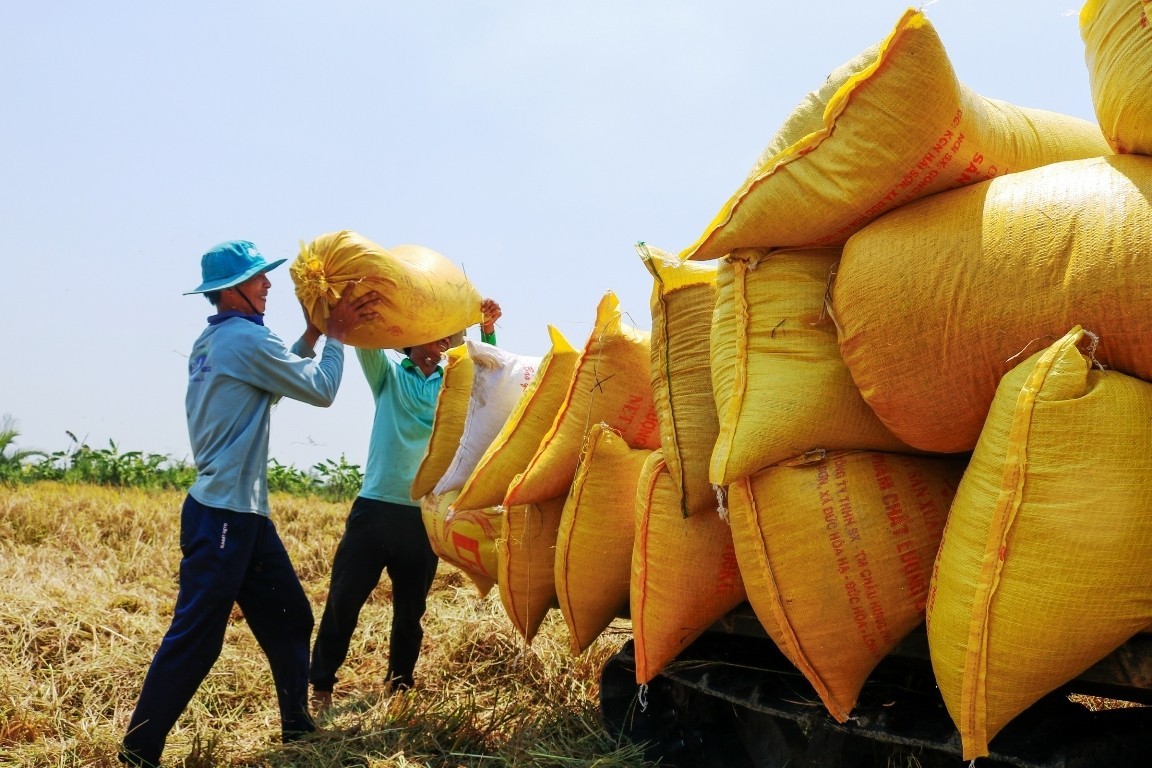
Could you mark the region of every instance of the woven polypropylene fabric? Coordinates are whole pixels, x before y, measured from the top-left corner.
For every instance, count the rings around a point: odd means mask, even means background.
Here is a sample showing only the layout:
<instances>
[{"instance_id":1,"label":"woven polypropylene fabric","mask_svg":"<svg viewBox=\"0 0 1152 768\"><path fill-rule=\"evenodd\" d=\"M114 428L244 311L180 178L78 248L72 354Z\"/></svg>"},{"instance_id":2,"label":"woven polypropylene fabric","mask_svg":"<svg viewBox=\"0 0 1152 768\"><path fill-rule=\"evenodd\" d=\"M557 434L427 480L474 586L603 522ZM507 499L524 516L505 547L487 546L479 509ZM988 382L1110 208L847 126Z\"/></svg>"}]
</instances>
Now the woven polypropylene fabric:
<instances>
[{"instance_id":1,"label":"woven polypropylene fabric","mask_svg":"<svg viewBox=\"0 0 1152 768\"><path fill-rule=\"evenodd\" d=\"M432 431L427 449L415 476L411 489L412 499L420 499L432 491L452 462L464 430L471 390L474 366L465 346L461 345L449 350L434 415Z\"/></svg>"},{"instance_id":2,"label":"woven polypropylene fabric","mask_svg":"<svg viewBox=\"0 0 1152 768\"><path fill-rule=\"evenodd\" d=\"M297 296L312 322L324 332L330 309L347 290L354 298L375 289L382 299L375 307L376 317L348 332L344 342L352 346L368 349L399 349L432 342L455 334L483 320L480 294L457 265L440 253L421 245L405 244L386 249L355 232L345 230L324 234L303 245L290 270Z\"/></svg>"},{"instance_id":3,"label":"woven polypropylene fabric","mask_svg":"<svg viewBox=\"0 0 1152 768\"><path fill-rule=\"evenodd\" d=\"M744 601L746 595L734 550L731 530L727 520L716 514L703 513L684 517L681 511L678 491L667 472L661 450L655 450L647 459L636 489L636 527L630 589L630 612L633 628L637 683L646 684L705 630Z\"/></svg>"},{"instance_id":4,"label":"woven polypropylene fabric","mask_svg":"<svg viewBox=\"0 0 1152 768\"><path fill-rule=\"evenodd\" d=\"M462 489L484 455L504 427L526 391L531 385L542 363L542 357L521 355L481 342L466 339L464 344L473 363L473 374L464 426L455 455L434 489L436 493Z\"/></svg>"},{"instance_id":5,"label":"woven polypropylene fabric","mask_svg":"<svg viewBox=\"0 0 1152 768\"><path fill-rule=\"evenodd\" d=\"M568 627L573 655L581 653L628 607L635 526L635 499L637 484L650 450L630 448L616 432L602 423L590 430L588 445L565 503L556 540L555 583L560 611Z\"/></svg>"},{"instance_id":6,"label":"woven polypropylene fabric","mask_svg":"<svg viewBox=\"0 0 1152 768\"><path fill-rule=\"evenodd\" d=\"M497 509L471 510L459 513L452 513L451 504L457 495L455 490L441 495L429 494L421 498L422 519L432 548L441 559L462 571L476 586L482 598L495 586L498 571L497 541L502 534L502 513Z\"/></svg>"},{"instance_id":7,"label":"woven polypropylene fabric","mask_svg":"<svg viewBox=\"0 0 1152 768\"><path fill-rule=\"evenodd\" d=\"M504 509L502 515L503 536L497 541L498 585L501 602L514 626L527 643L531 643L548 612L556 604L556 593L554 580L556 541L565 498L559 497L541 503L520 505Z\"/></svg>"},{"instance_id":8,"label":"woven polypropylene fabric","mask_svg":"<svg viewBox=\"0 0 1152 768\"><path fill-rule=\"evenodd\" d=\"M568 392L580 354L554 326L548 326L552 347L544 357L537 372L499 432L489 445L462 487L455 504L458 509L476 509L499 505L503 502L510 484L514 478L525 470L552 426Z\"/></svg>"},{"instance_id":9,"label":"woven polypropylene fabric","mask_svg":"<svg viewBox=\"0 0 1152 768\"><path fill-rule=\"evenodd\" d=\"M650 302L652 321L651 344L651 386L659 424L661 446L668 471L681 494L682 511L685 515L716 510L715 495L708 478L709 463L719 429L711 372L710 338L716 301L717 262L681 262L661 250L640 243L637 249L643 262L654 278Z\"/></svg>"},{"instance_id":10,"label":"woven polypropylene fabric","mask_svg":"<svg viewBox=\"0 0 1152 768\"><path fill-rule=\"evenodd\" d=\"M711 346L711 368L720 426L711 460L709 479L721 487L761 469L815 449L828 450L856 449L901 452L910 449L887 429L863 399L842 358L833 321L825 311L826 287L840 257L840 248L774 250L754 259L731 257L720 268Z\"/></svg>"},{"instance_id":11,"label":"woven polypropylene fabric","mask_svg":"<svg viewBox=\"0 0 1152 768\"><path fill-rule=\"evenodd\" d=\"M1152 78L1152 25L1148 17L1152 5L1146 0L1088 0L1081 9L1080 25L1094 108L1104 136L1116 152L1152 155L1152 91L1147 87Z\"/></svg>"},{"instance_id":12,"label":"woven polypropylene fabric","mask_svg":"<svg viewBox=\"0 0 1152 768\"><path fill-rule=\"evenodd\" d=\"M822 88L804 100L770 143L750 175L681 258L702 259L720 258L739 248L841 244L868 222L913 200L996 176L1060 161L1112 154L1097 123L1044 110L1020 107L981 96L960 83L936 31L922 12L908 9L885 40L832 73Z\"/></svg>"},{"instance_id":13,"label":"woven polypropylene fabric","mask_svg":"<svg viewBox=\"0 0 1152 768\"><path fill-rule=\"evenodd\" d=\"M564 400L549 431L544 437L526 468L509 485L503 506L534 503L568 494L591 426L602 422L617 430L626 442L633 447L655 449L660 446L659 426L652 397L650 374L650 332L640 330L627 323L615 294L608 292L597 307L596 323L581 354Z\"/></svg>"},{"instance_id":14,"label":"woven polypropylene fabric","mask_svg":"<svg viewBox=\"0 0 1152 768\"><path fill-rule=\"evenodd\" d=\"M927 610L929 648L936 679L946 705L961 733L965 760L988 754L988 741L1030 704L1082 672L1152 622L1152 404L1152 384L1114 371L1098 371L1078 347L1084 333L1077 326L1057 343L1025 360L1003 378L968 468L957 491L939 553Z\"/></svg>"},{"instance_id":15,"label":"woven polypropylene fabric","mask_svg":"<svg viewBox=\"0 0 1152 768\"><path fill-rule=\"evenodd\" d=\"M831 715L841 722L848 720L870 671L922 620L934 561L950 504L965 466L965 461L869 451L833 452L812 461L798 460L766 468L732 485L728 502L732 534L750 604L771 638L812 684Z\"/></svg>"},{"instance_id":16,"label":"woven polypropylene fabric","mask_svg":"<svg viewBox=\"0 0 1152 768\"><path fill-rule=\"evenodd\" d=\"M1100 335L1097 357L1106 366L1145 380L1152 378L1152 157L1114 155L1104 158L1058 163L933 196L897 210L858 233L845 246L831 298L843 358L866 401L894 434L918 449L948 453L970 451L975 445L1000 378L1027 355L1050 344L1076 323Z\"/></svg>"}]
</instances>

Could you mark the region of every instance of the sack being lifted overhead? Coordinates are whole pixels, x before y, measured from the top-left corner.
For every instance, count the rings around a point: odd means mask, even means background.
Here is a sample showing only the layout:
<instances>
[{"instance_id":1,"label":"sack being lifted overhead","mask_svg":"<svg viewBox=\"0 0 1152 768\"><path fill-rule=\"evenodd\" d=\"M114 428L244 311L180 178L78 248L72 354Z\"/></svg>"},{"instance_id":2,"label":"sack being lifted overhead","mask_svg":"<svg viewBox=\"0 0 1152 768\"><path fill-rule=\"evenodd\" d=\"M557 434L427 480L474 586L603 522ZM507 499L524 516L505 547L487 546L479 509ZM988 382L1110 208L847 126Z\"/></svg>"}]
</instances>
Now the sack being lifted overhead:
<instances>
[{"instance_id":1,"label":"sack being lifted overhead","mask_svg":"<svg viewBox=\"0 0 1152 768\"><path fill-rule=\"evenodd\" d=\"M322 235L303 247L290 269L297 295L312 322L325 332L330 309L347 289L359 295L375 288L383 298L375 319L353 329L344 341L351 346L376 349L397 349L426 343L458 333L482 321L481 296L459 267L438 252L420 245L400 245L386 250L357 233L345 230Z\"/></svg>"}]
</instances>

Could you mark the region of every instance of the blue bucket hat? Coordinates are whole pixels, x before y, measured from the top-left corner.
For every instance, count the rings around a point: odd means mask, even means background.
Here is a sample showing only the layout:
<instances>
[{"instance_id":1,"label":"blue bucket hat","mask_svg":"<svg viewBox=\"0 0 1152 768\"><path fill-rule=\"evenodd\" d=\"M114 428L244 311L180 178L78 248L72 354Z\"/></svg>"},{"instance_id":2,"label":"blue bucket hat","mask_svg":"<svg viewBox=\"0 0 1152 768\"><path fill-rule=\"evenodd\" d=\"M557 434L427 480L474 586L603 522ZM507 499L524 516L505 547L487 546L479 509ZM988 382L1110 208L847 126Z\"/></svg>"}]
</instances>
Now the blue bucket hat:
<instances>
[{"instance_id":1,"label":"blue bucket hat","mask_svg":"<svg viewBox=\"0 0 1152 768\"><path fill-rule=\"evenodd\" d=\"M259 273L267 272L284 263L286 259L267 262L251 242L243 240L233 240L219 243L201 257L202 283L196 288L183 295L198 294L226 289L239 284Z\"/></svg>"}]
</instances>

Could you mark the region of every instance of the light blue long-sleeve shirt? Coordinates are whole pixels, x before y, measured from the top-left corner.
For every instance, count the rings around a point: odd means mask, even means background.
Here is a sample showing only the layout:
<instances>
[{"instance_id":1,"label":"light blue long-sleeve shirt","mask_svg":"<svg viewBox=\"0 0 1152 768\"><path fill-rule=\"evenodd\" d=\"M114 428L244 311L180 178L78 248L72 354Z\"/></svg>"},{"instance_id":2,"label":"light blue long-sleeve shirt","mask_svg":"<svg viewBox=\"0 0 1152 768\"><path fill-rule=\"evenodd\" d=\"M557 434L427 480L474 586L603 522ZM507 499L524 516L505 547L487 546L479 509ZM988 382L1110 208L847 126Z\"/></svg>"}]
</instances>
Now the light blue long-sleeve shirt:
<instances>
[{"instance_id":1,"label":"light blue long-sleeve shirt","mask_svg":"<svg viewBox=\"0 0 1152 768\"><path fill-rule=\"evenodd\" d=\"M320 358L299 339L290 350L276 334L247 316L210 317L210 323L194 344L190 358L186 408L189 435L198 475L188 494L206 506L269 516L267 473L271 407L279 398L286 397L325 408L334 401L342 377L344 356L343 343L327 338Z\"/></svg>"}]
</instances>

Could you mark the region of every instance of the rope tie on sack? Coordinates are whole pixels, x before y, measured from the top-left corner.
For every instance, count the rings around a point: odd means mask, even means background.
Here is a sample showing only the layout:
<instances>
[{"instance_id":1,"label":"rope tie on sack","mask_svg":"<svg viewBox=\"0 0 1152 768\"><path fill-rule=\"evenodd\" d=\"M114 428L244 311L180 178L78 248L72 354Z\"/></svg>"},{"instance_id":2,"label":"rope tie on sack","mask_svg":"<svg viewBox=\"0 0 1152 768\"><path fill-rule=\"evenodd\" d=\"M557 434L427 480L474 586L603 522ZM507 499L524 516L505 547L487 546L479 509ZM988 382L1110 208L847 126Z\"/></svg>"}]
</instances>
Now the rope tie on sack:
<instances>
[{"instance_id":1,"label":"rope tie on sack","mask_svg":"<svg viewBox=\"0 0 1152 768\"><path fill-rule=\"evenodd\" d=\"M835 262L830 266L828 275L826 281L825 289L818 322L822 322L826 318L830 319L836 329L838 337L842 335L840 327L833 310L832 297L832 290L838 270L839 262Z\"/></svg>"},{"instance_id":2,"label":"rope tie on sack","mask_svg":"<svg viewBox=\"0 0 1152 768\"><path fill-rule=\"evenodd\" d=\"M1095 354L1100 342L1099 335L1083 328L1083 333L1090 338L1086 355L1089 359L1090 367L1095 367L1102 371L1106 370L1105 366L1095 358ZM1055 338L1052 334L1048 334L1043 336L1033 338L1018 352L1005 360L1004 363L1011 363L1021 357L1025 356L1034 344L1038 343L1051 344Z\"/></svg>"},{"instance_id":3,"label":"rope tie on sack","mask_svg":"<svg viewBox=\"0 0 1152 768\"><path fill-rule=\"evenodd\" d=\"M730 525L730 521L724 498L724 487L718 484L712 484L712 487L716 496L718 516Z\"/></svg>"},{"instance_id":4,"label":"rope tie on sack","mask_svg":"<svg viewBox=\"0 0 1152 768\"><path fill-rule=\"evenodd\" d=\"M338 300L339 294L335 287L328 281L325 269L325 262L314 253L310 244L302 243L297 261L291 265L290 272L296 287L297 296L310 313L318 316L312 316L314 322L321 320L326 321L329 316L329 300ZM323 329L327 324L317 323Z\"/></svg>"},{"instance_id":5,"label":"rope tie on sack","mask_svg":"<svg viewBox=\"0 0 1152 768\"><path fill-rule=\"evenodd\" d=\"M648 705L648 684L644 683L639 686L637 694L637 699L641 713L646 712Z\"/></svg>"},{"instance_id":6,"label":"rope tie on sack","mask_svg":"<svg viewBox=\"0 0 1152 768\"><path fill-rule=\"evenodd\" d=\"M1103 372L1106 368L1096 359L1095 354L1101 340L1098 335L1084 328L1084 334L1090 338L1089 348L1086 354L1090 362L1090 367L1096 367Z\"/></svg>"},{"instance_id":7,"label":"rope tie on sack","mask_svg":"<svg viewBox=\"0 0 1152 768\"><path fill-rule=\"evenodd\" d=\"M801 454L779 462L774 466L792 468L800 467L823 462L828 458L828 449L819 447L808 450ZM855 449L850 451L846 451L843 453L856 453L860 449Z\"/></svg>"}]
</instances>

